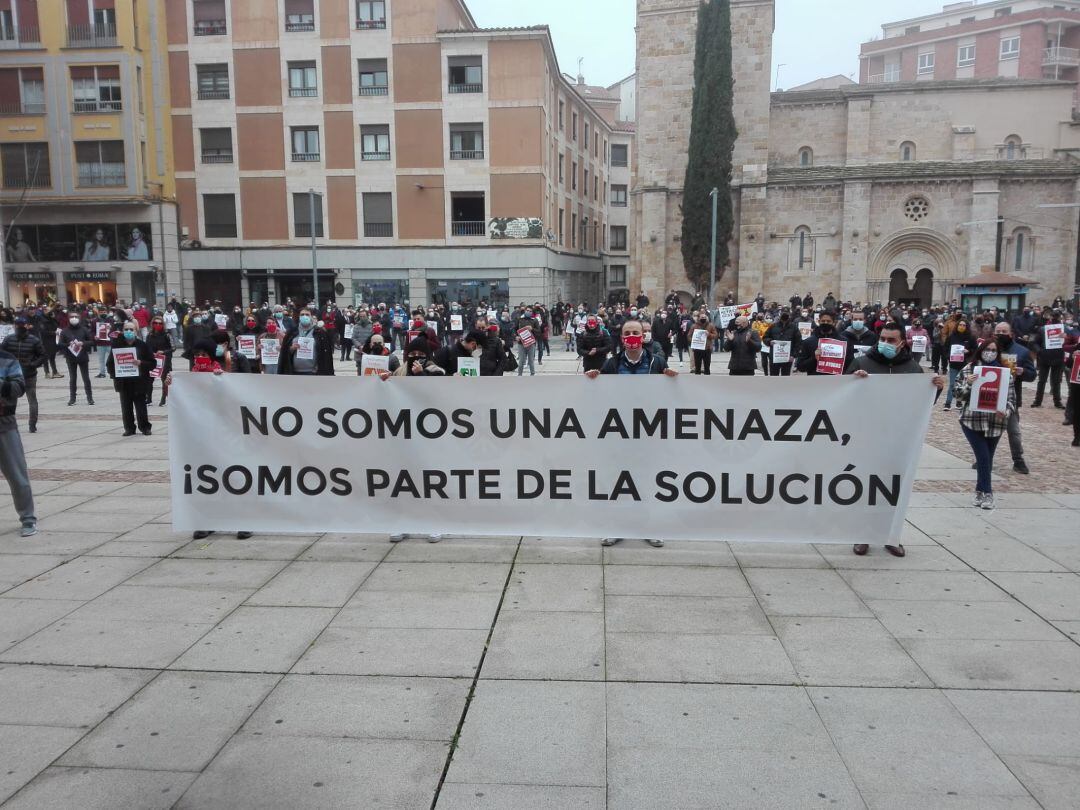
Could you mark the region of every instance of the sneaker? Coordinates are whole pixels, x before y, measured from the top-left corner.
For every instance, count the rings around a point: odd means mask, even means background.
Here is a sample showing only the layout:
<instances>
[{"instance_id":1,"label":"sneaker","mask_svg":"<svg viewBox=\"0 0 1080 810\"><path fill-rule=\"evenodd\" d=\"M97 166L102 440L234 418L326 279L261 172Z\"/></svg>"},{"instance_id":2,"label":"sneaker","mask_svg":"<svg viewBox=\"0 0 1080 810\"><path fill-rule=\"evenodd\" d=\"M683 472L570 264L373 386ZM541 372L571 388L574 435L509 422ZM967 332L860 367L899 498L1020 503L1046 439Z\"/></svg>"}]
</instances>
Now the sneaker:
<instances>
[{"instance_id":1,"label":"sneaker","mask_svg":"<svg viewBox=\"0 0 1080 810\"><path fill-rule=\"evenodd\" d=\"M247 531L240 531L236 533L236 538L240 540L245 540L250 538L253 534L253 532Z\"/></svg>"},{"instance_id":2,"label":"sneaker","mask_svg":"<svg viewBox=\"0 0 1080 810\"><path fill-rule=\"evenodd\" d=\"M661 539L646 539L646 542L652 546L657 548L664 547L665 541Z\"/></svg>"},{"instance_id":3,"label":"sneaker","mask_svg":"<svg viewBox=\"0 0 1080 810\"><path fill-rule=\"evenodd\" d=\"M603 546L607 547L616 545L617 543L621 542L623 538L603 538L601 542Z\"/></svg>"},{"instance_id":4,"label":"sneaker","mask_svg":"<svg viewBox=\"0 0 1080 810\"><path fill-rule=\"evenodd\" d=\"M995 500L992 492L984 495L983 499L980 505L983 510L989 511L995 509Z\"/></svg>"},{"instance_id":5,"label":"sneaker","mask_svg":"<svg viewBox=\"0 0 1080 810\"><path fill-rule=\"evenodd\" d=\"M443 535L439 534L432 534L427 537L427 541L430 543L438 543L443 539Z\"/></svg>"},{"instance_id":6,"label":"sneaker","mask_svg":"<svg viewBox=\"0 0 1080 810\"><path fill-rule=\"evenodd\" d=\"M984 493L976 491L972 503L973 507L981 507L984 499Z\"/></svg>"},{"instance_id":7,"label":"sneaker","mask_svg":"<svg viewBox=\"0 0 1080 810\"><path fill-rule=\"evenodd\" d=\"M1029 475L1030 471L1028 467L1025 462L1021 460L1015 463L1013 467L1014 472L1023 475Z\"/></svg>"},{"instance_id":8,"label":"sneaker","mask_svg":"<svg viewBox=\"0 0 1080 810\"><path fill-rule=\"evenodd\" d=\"M392 543L398 543L403 541L407 539L408 535L404 534L393 534L389 536L389 541Z\"/></svg>"},{"instance_id":9,"label":"sneaker","mask_svg":"<svg viewBox=\"0 0 1080 810\"><path fill-rule=\"evenodd\" d=\"M29 522L22 525L21 531L20 533L22 538L28 538L37 534L38 530L36 522Z\"/></svg>"},{"instance_id":10,"label":"sneaker","mask_svg":"<svg viewBox=\"0 0 1080 810\"><path fill-rule=\"evenodd\" d=\"M869 544L853 544L853 553L857 556L864 556L868 554L869 550Z\"/></svg>"},{"instance_id":11,"label":"sneaker","mask_svg":"<svg viewBox=\"0 0 1080 810\"><path fill-rule=\"evenodd\" d=\"M946 404L943 409L943 410L947 412L952 410L952 405L950 404Z\"/></svg>"}]
</instances>

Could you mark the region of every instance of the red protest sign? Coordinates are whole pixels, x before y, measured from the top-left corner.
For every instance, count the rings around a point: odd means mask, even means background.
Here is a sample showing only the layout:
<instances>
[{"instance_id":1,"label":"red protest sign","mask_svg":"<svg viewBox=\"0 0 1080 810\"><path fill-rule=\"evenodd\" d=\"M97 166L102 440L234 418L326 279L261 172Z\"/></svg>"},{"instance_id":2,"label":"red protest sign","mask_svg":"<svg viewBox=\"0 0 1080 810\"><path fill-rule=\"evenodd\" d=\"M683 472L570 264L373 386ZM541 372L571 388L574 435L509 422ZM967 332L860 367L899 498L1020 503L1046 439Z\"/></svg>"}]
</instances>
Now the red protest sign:
<instances>
[{"instance_id":1,"label":"red protest sign","mask_svg":"<svg viewBox=\"0 0 1080 810\"><path fill-rule=\"evenodd\" d=\"M536 340L531 329L527 328L521 328L517 333L524 347L528 348L532 346L536 343Z\"/></svg>"},{"instance_id":2,"label":"red protest sign","mask_svg":"<svg viewBox=\"0 0 1080 810\"><path fill-rule=\"evenodd\" d=\"M839 375L844 373L847 351L847 342L842 340L821 338L818 342L819 355L817 363L817 374Z\"/></svg>"},{"instance_id":3,"label":"red protest sign","mask_svg":"<svg viewBox=\"0 0 1080 810\"><path fill-rule=\"evenodd\" d=\"M1074 352L1070 376L1070 384L1080 385L1080 350Z\"/></svg>"}]
</instances>

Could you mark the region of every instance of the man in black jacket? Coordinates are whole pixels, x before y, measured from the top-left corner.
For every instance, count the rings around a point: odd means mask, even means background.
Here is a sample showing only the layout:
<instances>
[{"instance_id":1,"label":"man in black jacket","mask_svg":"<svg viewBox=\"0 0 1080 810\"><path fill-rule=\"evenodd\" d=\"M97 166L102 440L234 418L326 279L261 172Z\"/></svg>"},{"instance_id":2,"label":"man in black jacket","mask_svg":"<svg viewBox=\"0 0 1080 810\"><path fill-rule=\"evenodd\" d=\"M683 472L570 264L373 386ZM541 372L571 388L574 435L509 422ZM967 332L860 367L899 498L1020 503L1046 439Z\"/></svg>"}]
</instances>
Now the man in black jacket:
<instances>
[{"instance_id":1,"label":"man in black jacket","mask_svg":"<svg viewBox=\"0 0 1080 810\"><path fill-rule=\"evenodd\" d=\"M776 353L770 355L769 376L790 376L793 362L798 355L801 344L801 335L796 324L791 321L789 310L783 310L778 321L770 325L763 338L763 343L770 348L771 353L777 351L772 348L778 344L786 344L788 361L780 363L776 362ZM781 345L778 349L786 347Z\"/></svg>"},{"instance_id":2,"label":"man in black jacket","mask_svg":"<svg viewBox=\"0 0 1080 810\"><path fill-rule=\"evenodd\" d=\"M761 350L761 340L749 327L749 319L744 315L740 315L735 319L734 330L727 333L725 339L730 348L729 375L734 376L754 376L757 369L757 356Z\"/></svg>"},{"instance_id":3,"label":"man in black jacket","mask_svg":"<svg viewBox=\"0 0 1080 810\"><path fill-rule=\"evenodd\" d=\"M458 361L463 358L472 358L479 347L483 345L485 338L483 334L472 329L451 346L444 346L435 351L433 359L435 364L442 368L447 375L455 377L458 373Z\"/></svg>"},{"instance_id":4,"label":"man in black jacket","mask_svg":"<svg viewBox=\"0 0 1080 810\"><path fill-rule=\"evenodd\" d=\"M61 330L59 345L67 362L69 378L69 406L73 406L76 401L78 374L81 374L88 404L93 405L94 401L89 373L89 351L94 345L94 337L82 320L78 312L72 312L69 316L67 328Z\"/></svg>"},{"instance_id":5,"label":"man in black jacket","mask_svg":"<svg viewBox=\"0 0 1080 810\"><path fill-rule=\"evenodd\" d=\"M119 395L125 437L135 435L136 427L146 436L151 435L152 428L147 413L146 393L150 384L150 371L156 367L156 359L144 341L138 338L138 327L135 321L129 321L123 324L122 332L112 343L112 351L107 361L108 372ZM137 367L137 377L117 376L116 350L134 350Z\"/></svg>"},{"instance_id":6,"label":"man in black jacket","mask_svg":"<svg viewBox=\"0 0 1080 810\"><path fill-rule=\"evenodd\" d=\"M584 373L601 369L611 349L611 340L601 327L599 319L596 315L588 315L585 324L585 331L577 337L577 351L582 360Z\"/></svg>"},{"instance_id":7,"label":"man in black jacket","mask_svg":"<svg viewBox=\"0 0 1080 810\"><path fill-rule=\"evenodd\" d=\"M1037 350L1038 368L1038 379L1035 397L1031 407L1036 408L1041 407L1048 378L1050 383L1051 394L1056 408L1064 409L1061 391L1061 382L1065 371L1064 364L1065 355L1064 348L1047 348L1045 325L1062 325L1062 320L1060 312L1055 312L1048 317L1044 323L1036 327L1034 343Z\"/></svg>"},{"instance_id":8,"label":"man in black jacket","mask_svg":"<svg viewBox=\"0 0 1080 810\"><path fill-rule=\"evenodd\" d=\"M46 361L45 352L41 340L30 331L27 318L20 315L15 318L15 332L3 340L2 349L11 354L17 359L22 369L26 395L29 406L29 433L36 433L39 409L36 391L37 371Z\"/></svg>"}]
</instances>

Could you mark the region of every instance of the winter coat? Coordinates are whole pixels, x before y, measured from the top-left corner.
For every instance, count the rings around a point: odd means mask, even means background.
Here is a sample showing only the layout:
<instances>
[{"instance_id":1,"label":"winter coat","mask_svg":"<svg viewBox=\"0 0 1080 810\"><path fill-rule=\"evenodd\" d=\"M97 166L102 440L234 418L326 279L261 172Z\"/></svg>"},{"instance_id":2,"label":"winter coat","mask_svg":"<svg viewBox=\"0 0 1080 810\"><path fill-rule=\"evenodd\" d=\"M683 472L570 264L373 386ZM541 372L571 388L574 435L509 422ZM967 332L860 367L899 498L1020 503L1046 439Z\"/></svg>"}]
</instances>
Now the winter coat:
<instances>
[{"instance_id":1,"label":"winter coat","mask_svg":"<svg viewBox=\"0 0 1080 810\"><path fill-rule=\"evenodd\" d=\"M75 326L70 325L61 331L59 346L67 360L77 363L89 363L89 350L94 346L94 338L88 327L81 322ZM68 348L73 341L78 341L83 344L78 356L74 355Z\"/></svg>"},{"instance_id":2,"label":"winter coat","mask_svg":"<svg viewBox=\"0 0 1080 810\"><path fill-rule=\"evenodd\" d=\"M744 372L757 370L757 357L761 349L761 339L749 328L743 331L735 331L731 339L727 341L730 352L730 357L728 366L729 371Z\"/></svg>"},{"instance_id":3,"label":"winter coat","mask_svg":"<svg viewBox=\"0 0 1080 810\"><path fill-rule=\"evenodd\" d=\"M110 354L107 363L108 374L114 380L114 389L118 392L123 391L135 396L145 391L147 386L150 382L150 371L156 367L156 359L145 342L137 338L130 343L121 337L114 340L111 345L113 350ZM117 378L115 372L115 350L135 348L139 367L139 377Z\"/></svg>"},{"instance_id":4,"label":"winter coat","mask_svg":"<svg viewBox=\"0 0 1080 810\"><path fill-rule=\"evenodd\" d=\"M663 374L667 367L665 356L644 349L638 364L631 363L627 357L625 352L621 352L607 359L600 370L600 374Z\"/></svg>"},{"instance_id":5,"label":"winter coat","mask_svg":"<svg viewBox=\"0 0 1080 810\"><path fill-rule=\"evenodd\" d=\"M895 357L890 359L881 354L876 347L865 354L855 357L845 370L844 374L851 374L860 370L872 375L881 374L923 374L923 368L916 362L907 348L901 349Z\"/></svg>"},{"instance_id":6,"label":"winter coat","mask_svg":"<svg viewBox=\"0 0 1080 810\"><path fill-rule=\"evenodd\" d=\"M605 331L598 325L595 330L587 329L577 337L577 353L582 358L583 368L586 371L601 369L611 349L611 340ZM595 354L590 354L590 350L596 349Z\"/></svg>"},{"instance_id":7,"label":"winter coat","mask_svg":"<svg viewBox=\"0 0 1080 810\"><path fill-rule=\"evenodd\" d=\"M315 346L314 357L315 367L314 376L334 376L334 357L332 340L326 330L316 327L312 331L310 336L315 337ZM296 373L294 369L294 355L290 348L299 335L298 330L292 329L285 335L281 348L277 370L278 374L292 375Z\"/></svg>"},{"instance_id":8,"label":"winter coat","mask_svg":"<svg viewBox=\"0 0 1080 810\"><path fill-rule=\"evenodd\" d=\"M2 349L16 358L21 366L24 379L32 379L37 377L37 369L47 361L42 341L28 330L24 336L20 337L17 331L3 340Z\"/></svg>"},{"instance_id":9,"label":"winter coat","mask_svg":"<svg viewBox=\"0 0 1080 810\"><path fill-rule=\"evenodd\" d=\"M4 433L17 430L16 413L17 399L25 394L26 386L25 381L19 361L13 355L0 349L0 433Z\"/></svg>"}]
</instances>

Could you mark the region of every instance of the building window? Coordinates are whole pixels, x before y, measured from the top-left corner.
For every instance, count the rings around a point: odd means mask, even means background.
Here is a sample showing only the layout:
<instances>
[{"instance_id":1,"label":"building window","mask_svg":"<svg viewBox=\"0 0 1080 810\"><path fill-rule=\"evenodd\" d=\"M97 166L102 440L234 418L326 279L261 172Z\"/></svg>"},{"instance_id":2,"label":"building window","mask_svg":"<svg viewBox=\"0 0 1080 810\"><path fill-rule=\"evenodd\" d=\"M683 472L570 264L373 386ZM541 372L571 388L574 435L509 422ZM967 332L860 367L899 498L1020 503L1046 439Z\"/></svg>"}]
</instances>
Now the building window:
<instances>
[{"instance_id":1,"label":"building window","mask_svg":"<svg viewBox=\"0 0 1080 810\"><path fill-rule=\"evenodd\" d=\"M898 62L894 64L885 64L884 82L889 83L899 82L901 79L901 68Z\"/></svg>"},{"instance_id":2,"label":"building window","mask_svg":"<svg viewBox=\"0 0 1080 810\"><path fill-rule=\"evenodd\" d=\"M0 145L0 172L2 172L2 187L8 189L47 188L51 187L51 177L48 143L9 143Z\"/></svg>"},{"instance_id":3,"label":"building window","mask_svg":"<svg viewBox=\"0 0 1080 810\"><path fill-rule=\"evenodd\" d=\"M1010 37L1004 38L1000 41L1000 60L1004 61L1018 59L1020 50L1020 37Z\"/></svg>"},{"instance_id":4,"label":"building window","mask_svg":"<svg viewBox=\"0 0 1080 810\"><path fill-rule=\"evenodd\" d=\"M450 128L450 160L482 160L484 156L484 137L482 124L453 124Z\"/></svg>"},{"instance_id":5,"label":"building window","mask_svg":"<svg viewBox=\"0 0 1080 810\"><path fill-rule=\"evenodd\" d=\"M802 147L798 153L798 163L800 167L811 167L813 164L813 152L811 148L807 147Z\"/></svg>"},{"instance_id":6,"label":"building window","mask_svg":"<svg viewBox=\"0 0 1080 810\"><path fill-rule=\"evenodd\" d=\"M386 29L386 5L384 0L356 0L356 28L361 30L368 29Z\"/></svg>"},{"instance_id":7,"label":"building window","mask_svg":"<svg viewBox=\"0 0 1080 810\"><path fill-rule=\"evenodd\" d=\"M388 125L363 125L361 131L362 161L383 161L390 160L390 138Z\"/></svg>"},{"instance_id":8,"label":"building window","mask_svg":"<svg viewBox=\"0 0 1080 810\"><path fill-rule=\"evenodd\" d=\"M583 140L584 148L586 151L589 149L590 135L590 125L587 121L584 124L584 136Z\"/></svg>"},{"instance_id":9,"label":"building window","mask_svg":"<svg viewBox=\"0 0 1080 810\"><path fill-rule=\"evenodd\" d=\"M628 189L626 185L613 185L611 187L611 205L614 207L627 207L627 193Z\"/></svg>"},{"instance_id":10,"label":"building window","mask_svg":"<svg viewBox=\"0 0 1080 810\"><path fill-rule=\"evenodd\" d=\"M225 6L225 0L194 0L193 7L194 28L193 32L195 36L222 35L227 34L227 20Z\"/></svg>"},{"instance_id":11,"label":"building window","mask_svg":"<svg viewBox=\"0 0 1080 810\"><path fill-rule=\"evenodd\" d=\"M911 221L918 222L923 220L928 216L930 205L927 199L921 196L915 196L908 199L904 206L904 214Z\"/></svg>"},{"instance_id":12,"label":"building window","mask_svg":"<svg viewBox=\"0 0 1080 810\"><path fill-rule=\"evenodd\" d=\"M313 195L307 192L293 193L294 236L300 238L309 237L313 235L317 237L323 237L322 195L317 193ZM314 228L312 222L311 199L314 195Z\"/></svg>"},{"instance_id":13,"label":"building window","mask_svg":"<svg viewBox=\"0 0 1080 810\"><path fill-rule=\"evenodd\" d=\"M572 212L571 217L571 248L577 248L577 214Z\"/></svg>"},{"instance_id":14,"label":"building window","mask_svg":"<svg viewBox=\"0 0 1080 810\"><path fill-rule=\"evenodd\" d=\"M1021 231L1017 231L1014 238L1015 245L1014 250L1014 270L1019 271L1024 270L1025 250L1027 246L1027 238L1025 232Z\"/></svg>"},{"instance_id":15,"label":"building window","mask_svg":"<svg viewBox=\"0 0 1080 810\"><path fill-rule=\"evenodd\" d=\"M976 59L976 45L966 45L958 47L958 56L957 67L963 67L974 66Z\"/></svg>"},{"instance_id":16,"label":"building window","mask_svg":"<svg viewBox=\"0 0 1080 810\"><path fill-rule=\"evenodd\" d=\"M914 142L906 141L901 144L900 151L900 159L905 162L914 161L916 158L916 148Z\"/></svg>"},{"instance_id":17,"label":"building window","mask_svg":"<svg viewBox=\"0 0 1080 810\"><path fill-rule=\"evenodd\" d=\"M196 66L197 82L197 97L201 100L218 100L230 98L228 64L224 63L217 64L204 64Z\"/></svg>"},{"instance_id":18,"label":"building window","mask_svg":"<svg viewBox=\"0 0 1080 810\"><path fill-rule=\"evenodd\" d=\"M359 60L358 64L359 74L359 96L383 96L388 95L388 78L387 59L377 60Z\"/></svg>"},{"instance_id":19,"label":"building window","mask_svg":"<svg viewBox=\"0 0 1080 810\"><path fill-rule=\"evenodd\" d=\"M485 196L483 192L452 192L451 197L451 235L456 236L483 236L487 233L486 224L486 217Z\"/></svg>"},{"instance_id":20,"label":"building window","mask_svg":"<svg viewBox=\"0 0 1080 810\"><path fill-rule=\"evenodd\" d=\"M578 115L576 111L572 113L572 121L571 138L573 141L577 141L578 121Z\"/></svg>"},{"instance_id":21,"label":"building window","mask_svg":"<svg viewBox=\"0 0 1080 810\"><path fill-rule=\"evenodd\" d=\"M364 237L369 238L392 238L394 233L392 199L392 195L388 193L363 193Z\"/></svg>"},{"instance_id":22,"label":"building window","mask_svg":"<svg viewBox=\"0 0 1080 810\"><path fill-rule=\"evenodd\" d=\"M204 235L208 238L237 238L237 225L235 201L235 194L203 194Z\"/></svg>"},{"instance_id":23,"label":"building window","mask_svg":"<svg viewBox=\"0 0 1080 810\"><path fill-rule=\"evenodd\" d=\"M291 127L292 162L317 162L321 158L319 139L319 132L318 127Z\"/></svg>"},{"instance_id":24,"label":"building window","mask_svg":"<svg viewBox=\"0 0 1080 810\"><path fill-rule=\"evenodd\" d=\"M11 68L0 70L0 115L33 114L37 115L46 113L43 72L43 68ZM0 30L0 40L4 34Z\"/></svg>"},{"instance_id":25,"label":"building window","mask_svg":"<svg viewBox=\"0 0 1080 810\"><path fill-rule=\"evenodd\" d=\"M577 174L577 167L578 165L576 161L572 161L571 180L571 184L572 190L576 190L578 185Z\"/></svg>"},{"instance_id":26,"label":"building window","mask_svg":"<svg viewBox=\"0 0 1080 810\"><path fill-rule=\"evenodd\" d=\"M588 197L589 191L589 173L588 169L583 167L583 196Z\"/></svg>"},{"instance_id":27,"label":"building window","mask_svg":"<svg viewBox=\"0 0 1080 810\"><path fill-rule=\"evenodd\" d=\"M89 3L82 3L75 1L80 6L78 13L81 18L91 20L86 23L71 23L71 0L69 0L68 46L77 48L114 47L118 45L115 10L112 0ZM93 14L86 14L89 10Z\"/></svg>"},{"instance_id":28,"label":"building window","mask_svg":"<svg viewBox=\"0 0 1080 810\"><path fill-rule=\"evenodd\" d=\"M314 61L305 61L301 62L288 62L289 88L289 97L314 97L318 95L317 69Z\"/></svg>"},{"instance_id":29,"label":"building window","mask_svg":"<svg viewBox=\"0 0 1080 810\"><path fill-rule=\"evenodd\" d=\"M813 271L814 261L815 241L809 226L800 226L795 229L794 236L790 243L789 256L789 272Z\"/></svg>"},{"instance_id":30,"label":"building window","mask_svg":"<svg viewBox=\"0 0 1080 810\"><path fill-rule=\"evenodd\" d=\"M483 93L482 58L479 56L464 56L462 57L450 57L448 61L449 87L449 92L453 94L460 93Z\"/></svg>"},{"instance_id":31,"label":"building window","mask_svg":"<svg viewBox=\"0 0 1080 810\"><path fill-rule=\"evenodd\" d=\"M233 160L233 148L231 128L201 128L200 132L201 152L201 163L206 164L231 164Z\"/></svg>"},{"instance_id":32,"label":"building window","mask_svg":"<svg viewBox=\"0 0 1080 810\"><path fill-rule=\"evenodd\" d=\"M84 187L91 186L126 186L126 174L124 156L124 145L122 141L88 141L90 142L75 142L75 152L77 167L77 184Z\"/></svg>"},{"instance_id":33,"label":"building window","mask_svg":"<svg viewBox=\"0 0 1080 810\"><path fill-rule=\"evenodd\" d=\"M613 144L610 150L610 165L613 167L628 167L628 146L624 144Z\"/></svg>"},{"instance_id":34,"label":"building window","mask_svg":"<svg viewBox=\"0 0 1080 810\"><path fill-rule=\"evenodd\" d=\"M624 265L609 265L608 276L609 285L614 286L625 286L627 282L627 267Z\"/></svg>"},{"instance_id":35,"label":"building window","mask_svg":"<svg viewBox=\"0 0 1080 810\"><path fill-rule=\"evenodd\" d=\"M918 55L918 67L917 69L918 75L933 75L935 66L935 53L931 52L929 53L922 53Z\"/></svg>"},{"instance_id":36,"label":"building window","mask_svg":"<svg viewBox=\"0 0 1080 810\"><path fill-rule=\"evenodd\" d=\"M303 32L315 30L314 11L313 0L285 0L285 32Z\"/></svg>"},{"instance_id":37,"label":"building window","mask_svg":"<svg viewBox=\"0 0 1080 810\"><path fill-rule=\"evenodd\" d=\"M1010 16L1012 13L1012 7L1004 7L1006 8L996 9L994 13L994 17L1001 17ZM1059 6L1055 6L1055 8L1064 8Z\"/></svg>"},{"instance_id":38,"label":"building window","mask_svg":"<svg viewBox=\"0 0 1080 810\"><path fill-rule=\"evenodd\" d=\"M594 172L593 181L593 198L594 202L598 200L599 178Z\"/></svg>"},{"instance_id":39,"label":"building window","mask_svg":"<svg viewBox=\"0 0 1080 810\"><path fill-rule=\"evenodd\" d=\"M565 105L564 101L560 99L558 103L558 125L560 130L564 130L564 121Z\"/></svg>"},{"instance_id":40,"label":"building window","mask_svg":"<svg viewBox=\"0 0 1080 810\"><path fill-rule=\"evenodd\" d=\"M558 157L558 180L560 185L564 185L565 182L564 177L564 168L565 156L560 153Z\"/></svg>"},{"instance_id":41,"label":"building window","mask_svg":"<svg viewBox=\"0 0 1080 810\"><path fill-rule=\"evenodd\" d=\"M999 157L1006 160L1014 160L1026 158L1026 149L1023 145L1022 139L1017 135L1011 135L1005 139L1003 146L999 148Z\"/></svg>"},{"instance_id":42,"label":"building window","mask_svg":"<svg viewBox=\"0 0 1080 810\"><path fill-rule=\"evenodd\" d=\"M74 66L70 67L73 93L73 112L78 113L118 112L122 110L122 98L119 69L115 64L104 66Z\"/></svg>"},{"instance_id":43,"label":"building window","mask_svg":"<svg viewBox=\"0 0 1080 810\"><path fill-rule=\"evenodd\" d=\"M616 226L614 225L610 227L610 250L615 251L625 251L627 248L627 226Z\"/></svg>"},{"instance_id":44,"label":"building window","mask_svg":"<svg viewBox=\"0 0 1080 810\"><path fill-rule=\"evenodd\" d=\"M565 210L560 207L558 214L558 234L557 241L560 246L564 244L564 228Z\"/></svg>"}]
</instances>

